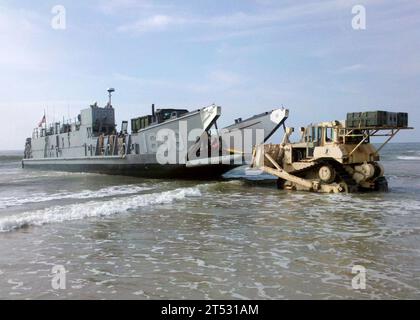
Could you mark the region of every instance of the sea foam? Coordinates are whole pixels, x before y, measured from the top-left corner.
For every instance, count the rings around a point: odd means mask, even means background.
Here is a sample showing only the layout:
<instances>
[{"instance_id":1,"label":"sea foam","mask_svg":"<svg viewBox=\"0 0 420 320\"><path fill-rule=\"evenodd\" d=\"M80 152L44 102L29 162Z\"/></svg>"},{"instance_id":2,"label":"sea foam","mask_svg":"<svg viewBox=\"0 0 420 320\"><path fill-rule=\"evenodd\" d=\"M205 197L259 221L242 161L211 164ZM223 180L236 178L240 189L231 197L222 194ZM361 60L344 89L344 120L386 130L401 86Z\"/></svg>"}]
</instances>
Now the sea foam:
<instances>
[{"instance_id":1,"label":"sea foam","mask_svg":"<svg viewBox=\"0 0 420 320\"><path fill-rule=\"evenodd\" d=\"M85 199L102 198L112 196L120 195L133 194L153 189L154 188L136 185L122 185L120 186L113 186L104 188L97 190L84 190L77 192L73 193L69 192L63 192L51 194L43 193L33 194L27 197L6 197L0 198L0 209L17 206L23 205L27 203L37 203L51 201L55 200L70 199Z\"/></svg>"},{"instance_id":2,"label":"sea foam","mask_svg":"<svg viewBox=\"0 0 420 320\"><path fill-rule=\"evenodd\" d=\"M86 218L107 216L146 206L170 203L184 199L187 197L197 197L202 195L198 188L180 188L172 190L158 193L152 193L132 196L121 198L116 198L106 201L92 201L80 204L75 204L63 206L56 206L49 208L17 214L0 218L0 232L6 232L28 226L39 226L50 223L57 223L67 221L78 220Z\"/></svg>"},{"instance_id":3,"label":"sea foam","mask_svg":"<svg viewBox=\"0 0 420 320\"><path fill-rule=\"evenodd\" d=\"M418 160L416 161L420 160L420 156L398 156L397 158L401 160Z\"/></svg>"}]
</instances>

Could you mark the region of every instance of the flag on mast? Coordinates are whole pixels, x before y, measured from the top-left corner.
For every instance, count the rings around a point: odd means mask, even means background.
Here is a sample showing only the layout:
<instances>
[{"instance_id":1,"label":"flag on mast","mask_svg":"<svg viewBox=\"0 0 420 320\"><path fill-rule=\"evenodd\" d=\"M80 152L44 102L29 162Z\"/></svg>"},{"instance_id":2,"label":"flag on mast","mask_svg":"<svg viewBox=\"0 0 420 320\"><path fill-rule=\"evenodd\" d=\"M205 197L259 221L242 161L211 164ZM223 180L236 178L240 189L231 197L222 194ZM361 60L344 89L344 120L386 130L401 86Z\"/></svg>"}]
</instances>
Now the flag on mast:
<instances>
[{"instance_id":1,"label":"flag on mast","mask_svg":"<svg viewBox=\"0 0 420 320\"><path fill-rule=\"evenodd\" d=\"M46 117L44 112L44 115L41 121L39 122L38 127L42 127L43 124L46 123Z\"/></svg>"}]
</instances>

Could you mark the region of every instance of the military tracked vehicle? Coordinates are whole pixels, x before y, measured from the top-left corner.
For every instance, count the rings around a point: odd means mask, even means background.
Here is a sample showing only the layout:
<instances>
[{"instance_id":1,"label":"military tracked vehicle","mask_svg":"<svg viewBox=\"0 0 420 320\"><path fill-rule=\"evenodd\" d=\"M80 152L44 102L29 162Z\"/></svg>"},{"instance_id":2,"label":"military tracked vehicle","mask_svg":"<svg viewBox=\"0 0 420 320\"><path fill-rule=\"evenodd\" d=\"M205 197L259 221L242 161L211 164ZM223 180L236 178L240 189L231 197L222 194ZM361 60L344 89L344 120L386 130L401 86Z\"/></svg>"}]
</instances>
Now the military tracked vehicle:
<instances>
[{"instance_id":1,"label":"military tracked vehicle","mask_svg":"<svg viewBox=\"0 0 420 320\"><path fill-rule=\"evenodd\" d=\"M277 185L279 189L300 190L329 193L370 191L388 191L388 184L384 174L384 167L379 163L380 157L379 152L400 130L409 129L407 113L397 113L382 111L359 113L348 113L346 121L336 121L319 123L300 128L301 139L295 143L290 143L290 137L294 129L285 127L285 133L281 144L263 144L255 147L252 166L277 177ZM371 137L385 137L385 141L377 147L371 144Z\"/></svg>"}]
</instances>

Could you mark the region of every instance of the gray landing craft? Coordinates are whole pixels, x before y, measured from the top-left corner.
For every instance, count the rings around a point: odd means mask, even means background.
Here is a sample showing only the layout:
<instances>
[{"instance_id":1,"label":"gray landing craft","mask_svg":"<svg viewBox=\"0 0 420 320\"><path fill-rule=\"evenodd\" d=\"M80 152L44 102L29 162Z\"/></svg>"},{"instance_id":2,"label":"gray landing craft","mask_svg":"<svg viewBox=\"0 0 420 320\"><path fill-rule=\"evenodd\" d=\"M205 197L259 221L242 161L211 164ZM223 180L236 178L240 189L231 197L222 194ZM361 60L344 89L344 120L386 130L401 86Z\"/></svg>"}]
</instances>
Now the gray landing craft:
<instances>
[{"instance_id":1,"label":"gray landing craft","mask_svg":"<svg viewBox=\"0 0 420 320\"><path fill-rule=\"evenodd\" d=\"M224 173L236 167L247 163L251 156L253 146L266 142L288 117L288 110L278 109L260 114L245 120L237 119L234 124L219 131L216 122L221 114L221 107L213 105L193 111L182 109L155 109L153 104L151 114L131 119L131 135L128 131L128 122L123 120L120 132L116 132L115 111L111 102L111 95L114 89L110 88L109 93L109 101L105 107L99 107L96 102L88 108L82 110L74 122L46 124L45 116L39 127L34 129L32 137L27 139L22 164L23 168L35 168L51 170L79 172L87 172L157 178L211 179L220 177ZM159 136L169 131L175 134L170 147L176 156L176 162L165 163L158 159L161 145L167 142ZM232 149L231 141L239 136L241 140L241 150Z\"/></svg>"}]
</instances>

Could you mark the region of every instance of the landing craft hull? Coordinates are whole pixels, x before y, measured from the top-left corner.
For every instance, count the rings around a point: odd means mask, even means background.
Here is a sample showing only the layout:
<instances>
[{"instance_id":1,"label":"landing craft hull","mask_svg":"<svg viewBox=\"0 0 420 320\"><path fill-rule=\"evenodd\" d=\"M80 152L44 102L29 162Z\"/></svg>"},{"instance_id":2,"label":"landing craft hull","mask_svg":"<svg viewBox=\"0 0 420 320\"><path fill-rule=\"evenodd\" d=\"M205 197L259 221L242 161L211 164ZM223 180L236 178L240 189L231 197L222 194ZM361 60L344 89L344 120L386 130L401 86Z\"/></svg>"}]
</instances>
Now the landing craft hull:
<instances>
[{"instance_id":1,"label":"landing craft hull","mask_svg":"<svg viewBox=\"0 0 420 320\"><path fill-rule=\"evenodd\" d=\"M166 164L129 162L123 159L72 159L67 160L63 159L57 160L48 159L36 160L24 160L22 164L24 168L42 170L62 171L71 172L81 172L103 174L129 176L146 178L167 179L183 179L187 180L206 179L220 179L222 175L238 166L234 164L223 164L207 165L187 166L184 164Z\"/></svg>"}]
</instances>

